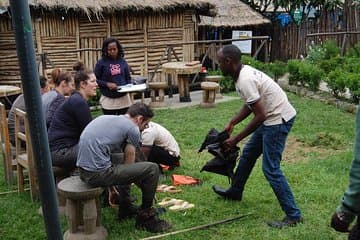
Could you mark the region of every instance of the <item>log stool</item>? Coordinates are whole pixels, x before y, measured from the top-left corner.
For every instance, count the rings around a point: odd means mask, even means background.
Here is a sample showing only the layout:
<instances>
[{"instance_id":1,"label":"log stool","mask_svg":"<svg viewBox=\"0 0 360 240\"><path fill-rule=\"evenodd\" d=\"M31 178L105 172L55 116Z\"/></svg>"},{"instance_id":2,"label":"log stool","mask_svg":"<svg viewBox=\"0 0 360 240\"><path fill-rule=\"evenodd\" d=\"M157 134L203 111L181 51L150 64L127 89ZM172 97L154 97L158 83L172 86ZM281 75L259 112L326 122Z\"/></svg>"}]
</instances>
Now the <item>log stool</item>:
<instances>
[{"instance_id":1,"label":"log stool","mask_svg":"<svg viewBox=\"0 0 360 240\"><path fill-rule=\"evenodd\" d=\"M165 93L165 89L166 89L168 85L167 82L149 82L148 85L151 91L150 94L151 101L149 104L149 106L153 108L160 107L165 107L166 105L165 100L164 102Z\"/></svg>"},{"instance_id":2,"label":"log stool","mask_svg":"<svg viewBox=\"0 0 360 240\"><path fill-rule=\"evenodd\" d=\"M214 107L215 105L215 101L216 91L219 87L219 84L218 84L214 82L201 82L201 87L203 90L203 102L201 103L200 104L201 107Z\"/></svg>"},{"instance_id":3,"label":"log stool","mask_svg":"<svg viewBox=\"0 0 360 240\"><path fill-rule=\"evenodd\" d=\"M79 176L73 176L61 180L58 184L58 190L66 199L66 216L69 228L64 234L64 240L105 240L108 234L106 229L101 224L101 208L99 198L103 190L101 187L92 187L81 180Z\"/></svg>"},{"instance_id":4,"label":"log stool","mask_svg":"<svg viewBox=\"0 0 360 240\"><path fill-rule=\"evenodd\" d=\"M205 77L205 81L218 83L219 85L220 80L224 77L220 75L213 75L211 76L207 76ZM219 87L216 92L216 99L220 99L223 98L223 97L220 91L220 87Z\"/></svg>"}]
</instances>

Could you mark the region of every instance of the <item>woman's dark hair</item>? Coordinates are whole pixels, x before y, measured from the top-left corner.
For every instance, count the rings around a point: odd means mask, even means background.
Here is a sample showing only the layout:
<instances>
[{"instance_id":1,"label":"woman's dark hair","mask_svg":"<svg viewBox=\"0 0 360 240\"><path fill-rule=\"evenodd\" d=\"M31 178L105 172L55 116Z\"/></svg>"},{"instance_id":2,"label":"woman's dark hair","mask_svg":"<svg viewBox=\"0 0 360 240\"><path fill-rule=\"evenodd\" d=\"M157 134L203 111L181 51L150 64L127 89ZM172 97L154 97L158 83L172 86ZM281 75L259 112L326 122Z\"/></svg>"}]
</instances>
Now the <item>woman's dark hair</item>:
<instances>
[{"instance_id":1,"label":"woman's dark hair","mask_svg":"<svg viewBox=\"0 0 360 240\"><path fill-rule=\"evenodd\" d=\"M115 42L117 46L118 50L118 54L117 58L123 58L124 56L124 50L122 46L118 40L114 38L108 38L104 40L102 47L102 58L107 58L108 56L107 49L109 44Z\"/></svg>"},{"instance_id":2,"label":"woman's dark hair","mask_svg":"<svg viewBox=\"0 0 360 240\"><path fill-rule=\"evenodd\" d=\"M75 74L74 78L75 82L75 86L76 90L79 90L80 88L80 83L84 81L86 82L89 78L89 75L93 73L94 72L86 68L82 62L79 61L74 64L73 69L74 70L76 71Z\"/></svg>"},{"instance_id":3,"label":"woman's dark hair","mask_svg":"<svg viewBox=\"0 0 360 240\"><path fill-rule=\"evenodd\" d=\"M139 115L143 116L146 120L151 118L155 115L154 114L150 107L147 105L143 103L137 102L139 103L133 103L135 104L131 105L127 111L127 114L131 115L129 116L131 117L135 117L138 115Z\"/></svg>"},{"instance_id":4,"label":"woman's dark hair","mask_svg":"<svg viewBox=\"0 0 360 240\"><path fill-rule=\"evenodd\" d=\"M56 85L57 79L58 78L61 71L61 69L59 68L54 68L51 72L51 84Z\"/></svg>"}]
</instances>

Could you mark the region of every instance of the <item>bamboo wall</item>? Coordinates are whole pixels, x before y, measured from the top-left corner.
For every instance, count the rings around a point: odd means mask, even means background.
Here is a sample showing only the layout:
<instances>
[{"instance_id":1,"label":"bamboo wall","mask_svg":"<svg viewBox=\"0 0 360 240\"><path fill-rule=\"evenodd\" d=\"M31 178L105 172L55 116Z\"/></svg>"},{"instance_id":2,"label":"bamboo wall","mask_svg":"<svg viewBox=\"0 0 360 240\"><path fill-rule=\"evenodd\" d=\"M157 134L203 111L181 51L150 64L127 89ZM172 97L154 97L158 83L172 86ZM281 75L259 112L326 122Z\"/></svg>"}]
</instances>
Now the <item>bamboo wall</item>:
<instances>
[{"instance_id":1,"label":"bamboo wall","mask_svg":"<svg viewBox=\"0 0 360 240\"><path fill-rule=\"evenodd\" d=\"M104 15L99 19L93 16L90 20L87 15L71 12L66 13L58 12L36 11L32 10L34 41L37 55L40 74L48 74L52 68L57 67L64 69L71 70L74 63L80 60L88 67L92 69L101 55L102 42L107 37L111 36L117 38L123 46L125 51L125 57L135 74L148 75L153 73L166 49L166 44L175 43L194 40L195 30L194 11L164 13L154 12L149 13L143 12L120 12ZM0 15L0 84L17 84L21 83L20 79L13 33L11 19L5 15ZM190 61L194 59L194 47L178 45L174 49L179 59ZM44 69L40 61L39 53L46 53L47 61ZM166 55L160 63L168 62ZM164 46L143 47L152 44ZM85 51L75 51L80 49L89 49ZM159 73L155 78L160 78Z\"/></svg>"}]
</instances>

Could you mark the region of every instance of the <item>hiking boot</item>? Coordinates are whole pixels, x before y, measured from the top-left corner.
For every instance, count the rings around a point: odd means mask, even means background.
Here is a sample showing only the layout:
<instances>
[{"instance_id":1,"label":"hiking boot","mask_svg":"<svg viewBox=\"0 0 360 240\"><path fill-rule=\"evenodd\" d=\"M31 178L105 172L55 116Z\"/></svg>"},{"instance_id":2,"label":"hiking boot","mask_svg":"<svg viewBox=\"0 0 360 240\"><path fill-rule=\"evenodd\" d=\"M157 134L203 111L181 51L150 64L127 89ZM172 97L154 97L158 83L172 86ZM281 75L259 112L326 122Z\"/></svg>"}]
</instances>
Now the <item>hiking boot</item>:
<instances>
[{"instance_id":1,"label":"hiking boot","mask_svg":"<svg viewBox=\"0 0 360 240\"><path fill-rule=\"evenodd\" d=\"M302 223L303 221L303 219L301 217L297 219L291 219L287 217L286 216L283 220L279 221L275 221L267 222L268 226L271 227L280 229L284 227L295 227L298 223Z\"/></svg>"},{"instance_id":2,"label":"hiking boot","mask_svg":"<svg viewBox=\"0 0 360 240\"><path fill-rule=\"evenodd\" d=\"M349 234L348 239L349 240L359 240L360 238L360 224L359 215L358 218L357 222L352 228Z\"/></svg>"},{"instance_id":3,"label":"hiking boot","mask_svg":"<svg viewBox=\"0 0 360 240\"><path fill-rule=\"evenodd\" d=\"M241 201L242 197L242 194L239 194L235 192L228 189L229 190L226 190L214 185L215 186L212 186L213 191L222 197L225 197L223 198L233 200L240 201Z\"/></svg>"},{"instance_id":4,"label":"hiking boot","mask_svg":"<svg viewBox=\"0 0 360 240\"><path fill-rule=\"evenodd\" d=\"M337 213L335 212L332 216L330 226L335 230L339 232L349 232L349 227L350 223L345 221L345 218L344 213L340 212L341 213Z\"/></svg>"},{"instance_id":5,"label":"hiking boot","mask_svg":"<svg viewBox=\"0 0 360 240\"><path fill-rule=\"evenodd\" d=\"M139 211L136 217L136 224L135 226L137 229L141 229L154 233L162 232L166 230L171 228L172 226L171 224L165 221L158 218L156 210L153 208L147 208L149 209L145 209L139 210Z\"/></svg>"},{"instance_id":6,"label":"hiking boot","mask_svg":"<svg viewBox=\"0 0 360 240\"><path fill-rule=\"evenodd\" d=\"M128 204L121 204L120 202L118 212L118 220L121 221L131 218L137 215L139 210L139 207L135 205L130 203Z\"/></svg>"}]
</instances>

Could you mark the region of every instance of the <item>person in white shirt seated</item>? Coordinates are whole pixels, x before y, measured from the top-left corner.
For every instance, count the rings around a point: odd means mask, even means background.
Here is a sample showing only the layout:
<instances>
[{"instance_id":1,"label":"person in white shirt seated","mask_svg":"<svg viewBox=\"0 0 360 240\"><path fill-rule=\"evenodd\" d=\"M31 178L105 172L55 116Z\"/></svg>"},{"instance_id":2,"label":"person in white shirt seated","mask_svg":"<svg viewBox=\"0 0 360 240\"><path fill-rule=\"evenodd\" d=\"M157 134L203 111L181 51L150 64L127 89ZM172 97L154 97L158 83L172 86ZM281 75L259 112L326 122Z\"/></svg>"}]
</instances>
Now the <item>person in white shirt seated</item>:
<instances>
[{"instance_id":1,"label":"person in white shirt seated","mask_svg":"<svg viewBox=\"0 0 360 240\"><path fill-rule=\"evenodd\" d=\"M148 161L160 164L169 166L169 169L173 169L175 167L180 166L179 159L180 161L180 149L178 144L173 135L165 128L159 124L151 121L145 129L141 133L141 138L142 144L141 149L145 156Z\"/></svg>"}]
</instances>

